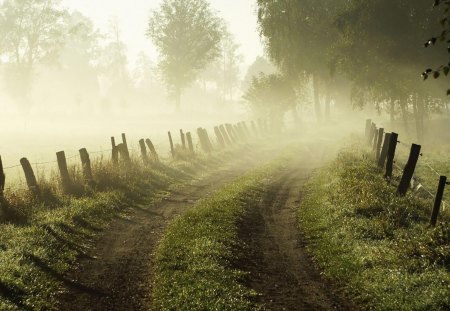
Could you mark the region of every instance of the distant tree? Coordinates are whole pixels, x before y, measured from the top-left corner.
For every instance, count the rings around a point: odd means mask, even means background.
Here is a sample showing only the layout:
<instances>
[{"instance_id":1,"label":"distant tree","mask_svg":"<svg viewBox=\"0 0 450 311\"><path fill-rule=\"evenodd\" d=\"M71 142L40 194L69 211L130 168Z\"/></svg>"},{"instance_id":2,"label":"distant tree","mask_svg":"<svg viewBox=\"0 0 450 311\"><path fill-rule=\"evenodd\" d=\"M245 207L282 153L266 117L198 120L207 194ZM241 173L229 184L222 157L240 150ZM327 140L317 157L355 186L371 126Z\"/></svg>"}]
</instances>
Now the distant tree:
<instances>
[{"instance_id":1,"label":"distant tree","mask_svg":"<svg viewBox=\"0 0 450 311\"><path fill-rule=\"evenodd\" d=\"M250 86L244 94L243 98L248 104L252 112L258 117L269 118L271 121L274 128L279 129L282 127L282 121L285 113L289 110L295 108L296 104L296 93L289 80L278 74L271 74L267 75L263 73L253 77Z\"/></svg>"},{"instance_id":2,"label":"distant tree","mask_svg":"<svg viewBox=\"0 0 450 311\"><path fill-rule=\"evenodd\" d=\"M225 29L220 44L220 56L213 62L209 64L201 74L201 79L205 82L212 82L216 84L217 90L220 90L223 99L232 101L235 90L239 85L240 81L240 65L242 64L243 58L239 51L239 46L235 41L234 36L227 31Z\"/></svg>"},{"instance_id":3,"label":"distant tree","mask_svg":"<svg viewBox=\"0 0 450 311\"><path fill-rule=\"evenodd\" d=\"M67 13L61 6L61 0L5 0L0 6L0 55L6 60L8 80L9 82L8 88L17 96L22 96L22 100L24 104L27 102L26 97L30 90L33 71L36 65L55 61L64 44L66 31L65 20Z\"/></svg>"},{"instance_id":4,"label":"distant tree","mask_svg":"<svg viewBox=\"0 0 450 311\"><path fill-rule=\"evenodd\" d=\"M277 67L268 60L265 58L261 56L257 56L257 57L253 63L248 68L242 84L242 89L247 90L250 86L254 77L258 77L261 73L268 75L277 73L278 71Z\"/></svg>"},{"instance_id":5,"label":"distant tree","mask_svg":"<svg viewBox=\"0 0 450 311\"><path fill-rule=\"evenodd\" d=\"M106 95L113 101L118 100L123 107L127 104L127 95L131 87L131 78L128 69L127 47L122 40L119 20L115 17L112 17L109 22L109 28L106 37L106 46L102 49L98 67L102 75L102 81L104 82Z\"/></svg>"},{"instance_id":6,"label":"distant tree","mask_svg":"<svg viewBox=\"0 0 450 311\"><path fill-rule=\"evenodd\" d=\"M223 36L223 22L211 9L207 0L163 0L159 9L152 12L149 21L149 25L147 34L152 40L159 51L160 55L159 68L171 94L175 99L177 111L180 109L181 95L183 90L191 84L205 67L220 55L220 43Z\"/></svg>"}]
</instances>

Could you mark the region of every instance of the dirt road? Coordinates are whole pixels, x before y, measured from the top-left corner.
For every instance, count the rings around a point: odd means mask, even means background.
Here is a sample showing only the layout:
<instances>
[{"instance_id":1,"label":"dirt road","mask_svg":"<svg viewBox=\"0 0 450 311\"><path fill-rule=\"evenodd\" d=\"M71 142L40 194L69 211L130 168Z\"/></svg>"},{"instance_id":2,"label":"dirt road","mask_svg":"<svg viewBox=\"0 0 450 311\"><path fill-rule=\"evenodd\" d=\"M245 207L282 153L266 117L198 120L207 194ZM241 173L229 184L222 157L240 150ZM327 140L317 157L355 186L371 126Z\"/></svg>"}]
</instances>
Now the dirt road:
<instances>
[{"instance_id":1,"label":"dirt road","mask_svg":"<svg viewBox=\"0 0 450 311\"><path fill-rule=\"evenodd\" d=\"M249 149L237 156L230 162L219 168L207 177L181 189L162 202L157 204L136 206L132 207L127 217L120 217L111 223L109 227L100 234L88 255L81 259L75 268L68 274L67 278L73 281L63 289L58 298L57 309L66 311L73 310L102 310L151 310L151 288L152 254L159 239L167 226L176 216L181 214L193 206L197 200L208 196L221 187L249 171L273 159L277 154L272 150L258 148L258 154Z\"/></svg>"},{"instance_id":2,"label":"dirt road","mask_svg":"<svg viewBox=\"0 0 450 311\"><path fill-rule=\"evenodd\" d=\"M246 259L240 263L240 269L251 272L247 284L259 293L258 302L264 304L267 310L357 310L356 306L336 292L333 285L326 281L315 267L313 262L306 250L306 243L300 235L296 219L296 211L301 204L302 196L301 187L310 175L314 167L320 166L323 162L318 158L312 157L319 152L310 153L306 152L295 161L274 177L260 201L251 207L249 216L241 226L241 238L251 247Z\"/></svg>"}]
</instances>

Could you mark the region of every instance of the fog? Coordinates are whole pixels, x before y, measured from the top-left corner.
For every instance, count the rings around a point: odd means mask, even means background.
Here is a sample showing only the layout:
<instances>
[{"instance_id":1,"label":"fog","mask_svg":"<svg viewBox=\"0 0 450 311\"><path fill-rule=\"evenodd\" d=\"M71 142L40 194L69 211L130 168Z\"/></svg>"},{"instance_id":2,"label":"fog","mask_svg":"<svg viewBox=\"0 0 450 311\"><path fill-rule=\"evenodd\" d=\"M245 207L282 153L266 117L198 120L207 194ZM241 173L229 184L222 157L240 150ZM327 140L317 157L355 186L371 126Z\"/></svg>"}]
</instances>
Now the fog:
<instances>
[{"instance_id":1,"label":"fog","mask_svg":"<svg viewBox=\"0 0 450 311\"><path fill-rule=\"evenodd\" d=\"M422 44L440 31L439 24L434 22L443 13L415 1L408 4L412 13L403 18L401 8L394 7L394 16L383 16L383 24L376 24L379 10L389 3L381 1L366 15L358 15L357 4L348 7L344 1L327 2L330 9L322 10L312 2L301 6L291 1L282 1L286 8L274 7L270 1L233 0L183 1L176 8L173 1L65 0L29 1L3 0L0 4L0 102L1 115L0 152L4 167L16 166L21 157L28 157L32 163L53 161L56 151L64 150L70 157L83 147L106 157L110 148L110 137L126 133L132 147L136 149L139 138L151 138L164 155L168 154L167 131L192 131L201 126L209 129L218 124L263 118L269 119L275 133L297 125L306 128L320 126L332 126L349 132L362 130L366 118L371 118L391 129L404 133L410 140L437 145L447 139L449 105L446 96L447 76L446 55L441 46L426 50ZM204 9L199 3L207 3L205 18L200 20L197 13ZM408 28L408 23L422 25L419 32ZM170 14L179 14L178 24L170 18ZM356 34L351 29L359 29L362 33ZM388 31L393 24L396 32Z\"/></svg>"}]
</instances>

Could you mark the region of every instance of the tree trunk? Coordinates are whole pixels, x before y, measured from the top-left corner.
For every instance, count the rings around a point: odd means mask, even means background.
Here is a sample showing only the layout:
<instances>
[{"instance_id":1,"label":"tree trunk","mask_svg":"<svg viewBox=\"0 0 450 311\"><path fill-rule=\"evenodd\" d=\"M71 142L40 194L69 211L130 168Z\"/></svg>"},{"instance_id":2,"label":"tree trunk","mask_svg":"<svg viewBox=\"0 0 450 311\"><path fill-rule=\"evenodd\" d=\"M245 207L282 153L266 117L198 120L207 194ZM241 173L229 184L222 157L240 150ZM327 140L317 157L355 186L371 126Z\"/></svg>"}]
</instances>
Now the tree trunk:
<instances>
[{"instance_id":1,"label":"tree trunk","mask_svg":"<svg viewBox=\"0 0 450 311\"><path fill-rule=\"evenodd\" d=\"M313 79L314 97L314 102L316 117L318 122L321 122L322 118L322 115L320 102L319 83L319 79L317 73L314 73L313 75Z\"/></svg>"},{"instance_id":2,"label":"tree trunk","mask_svg":"<svg viewBox=\"0 0 450 311\"><path fill-rule=\"evenodd\" d=\"M401 109L403 124L404 122L404 127L407 134L409 131L408 126L407 109L406 104L407 106L407 100L405 100L399 99L399 104Z\"/></svg>"},{"instance_id":3,"label":"tree trunk","mask_svg":"<svg viewBox=\"0 0 450 311\"><path fill-rule=\"evenodd\" d=\"M175 108L176 112L180 112L181 110L181 89L178 87L177 86L175 93L175 103L176 107Z\"/></svg>"},{"instance_id":4,"label":"tree trunk","mask_svg":"<svg viewBox=\"0 0 450 311\"><path fill-rule=\"evenodd\" d=\"M419 95L416 95L413 100L413 105L414 115L416 127L417 140L419 144L424 142L423 141L424 128L423 125L423 109Z\"/></svg>"},{"instance_id":5,"label":"tree trunk","mask_svg":"<svg viewBox=\"0 0 450 311\"><path fill-rule=\"evenodd\" d=\"M331 102L331 96L329 88L329 86L326 91L325 106L325 120L328 121L330 120L330 114L331 106L330 108Z\"/></svg>"},{"instance_id":6,"label":"tree trunk","mask_svg":"<svg viewBox=\"0 0 450 311\"><path fill-rule=\"evenodd\" d=\"M394 124L395 120L395 101L391 99L390 104L390 120L391 124Z\"/></svg>"}]
</instances>

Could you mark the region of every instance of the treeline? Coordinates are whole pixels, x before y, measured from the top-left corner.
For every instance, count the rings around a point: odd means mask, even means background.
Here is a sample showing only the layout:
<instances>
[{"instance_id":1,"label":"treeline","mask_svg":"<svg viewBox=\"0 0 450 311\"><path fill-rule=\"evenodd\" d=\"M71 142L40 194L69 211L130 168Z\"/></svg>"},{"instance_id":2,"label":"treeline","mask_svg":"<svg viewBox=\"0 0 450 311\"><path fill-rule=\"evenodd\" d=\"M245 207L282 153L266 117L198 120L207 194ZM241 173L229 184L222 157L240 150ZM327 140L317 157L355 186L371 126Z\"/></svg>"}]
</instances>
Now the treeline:
<instances>
[{"instance_id":1,"label":"treeline","mask_svg":"<svg viewBox=\"0 0 450 311\"><path fill-rule=\"evenodd\" d=\"M142 36L142 40L151 40L160 52L159 62L155 63L148 57L150 51L141 51L134 64L130 64L128 49L124 41L119 19L111 17L108 29L100 31L91 19L78 11L65 8L60 0L5 0L0 3L0 88L25 112L42 101L52 100L62 106L71 104L91 107L98 104L103 110L115 106L128 108L139 102L145 105L160 104L165 98L164 91L179 104L182 90L195 85L199 91L214 93L218 101L233 100L236 88L240 86L240 66L242 62L238 46L223 20L210 8L208 2L203 0L163 1L160 7L149 15L147 28L137 33L136 37ZM40 99L37 93L45 94Z\"/></svg>"},{"instance_id":2,"label":"treeline","mask_svg":"<svg viewBox=\"0 0 450 311\"><path fill-rule=\"evenodd\" d=\"M257 0L257 7L259 28L269 57L280 68L280 73L271 78L263 75L255 79L253 85L255 89L261 90L260 83L266 84L265 89L275 88L280 79L290 82L291 90L285 91L279 90L278 101L282 111L287 111L296 104L289 100L293 90L299 97L312 87L315 116L320 120L330 117L330 103L342 107L349 98L354 107L362 108L366 106L374 107L380 113L385 112L389 114L391 121L399 119L406 123L411 119L415 120L419 142L423 139L424 121L432 112L438 112L447 107L446 91L449 82L442 78L437 78L448 74L449 70L447 65L449 58L446 49L438 46L426 49L425 46L438 45L439 40L445 42L448 32L448 19L443 19L448 13L443 6L432 7L435 1L411 0L377 0L373 1L355 0L326 0L322 1L304 0L300 1L292 0ZM252 98L258 93L253 90L247 94ZM430 75L437 79L422 80ZM421 77L422 72L428 74Z\"/></svg>"}]
</instances>

